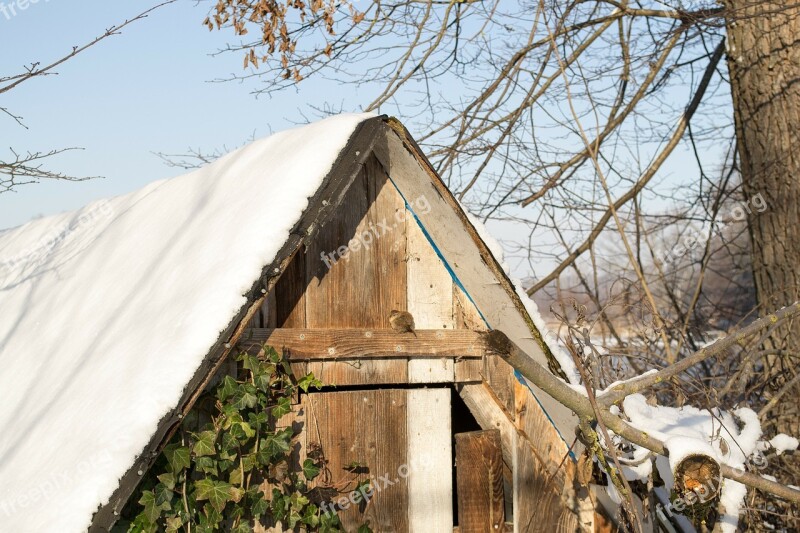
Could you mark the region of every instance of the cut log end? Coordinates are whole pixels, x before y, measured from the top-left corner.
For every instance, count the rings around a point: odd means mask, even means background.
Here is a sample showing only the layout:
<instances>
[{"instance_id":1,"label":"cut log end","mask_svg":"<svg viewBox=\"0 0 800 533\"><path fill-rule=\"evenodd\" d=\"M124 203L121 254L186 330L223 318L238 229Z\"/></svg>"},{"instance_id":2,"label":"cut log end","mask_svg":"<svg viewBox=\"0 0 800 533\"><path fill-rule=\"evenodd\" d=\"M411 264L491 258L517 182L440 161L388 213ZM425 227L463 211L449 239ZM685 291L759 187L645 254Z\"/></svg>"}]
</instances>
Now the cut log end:
<instances>
[{"instance_id":1,"label":"cut log end","mask_svg":"<svg viewBox=\"0 0 800 533\"><path fill-rule=\"evenodd\" d=\"M721 476L719 463L713 458L704 454L691 454L682 459L676 466L673 473L675 480L675 491L689 504L706 502L716 497L721 487Z\"/></svg>"}]
</instances>

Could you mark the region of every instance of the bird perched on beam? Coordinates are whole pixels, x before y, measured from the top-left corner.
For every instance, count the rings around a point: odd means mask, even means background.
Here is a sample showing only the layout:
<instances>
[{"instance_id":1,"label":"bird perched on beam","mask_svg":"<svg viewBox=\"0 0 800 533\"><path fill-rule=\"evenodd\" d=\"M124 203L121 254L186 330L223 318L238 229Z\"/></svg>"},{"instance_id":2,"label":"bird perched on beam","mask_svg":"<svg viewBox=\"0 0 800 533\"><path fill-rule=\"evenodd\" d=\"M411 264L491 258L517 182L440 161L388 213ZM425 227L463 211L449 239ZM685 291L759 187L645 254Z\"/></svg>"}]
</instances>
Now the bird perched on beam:
<instances>
[{"instance_id":1,"label":"bird perched on beam","mask_svg":"<svg viewBox=\"0 0 800 533\"><path fill-rule=\"evenodd\" d=\"M392 310L389 316L389 322L393 330L397 333L412 333L416 338L414 319L410 312L402 311Z\"/></svg>"}]
</instances>

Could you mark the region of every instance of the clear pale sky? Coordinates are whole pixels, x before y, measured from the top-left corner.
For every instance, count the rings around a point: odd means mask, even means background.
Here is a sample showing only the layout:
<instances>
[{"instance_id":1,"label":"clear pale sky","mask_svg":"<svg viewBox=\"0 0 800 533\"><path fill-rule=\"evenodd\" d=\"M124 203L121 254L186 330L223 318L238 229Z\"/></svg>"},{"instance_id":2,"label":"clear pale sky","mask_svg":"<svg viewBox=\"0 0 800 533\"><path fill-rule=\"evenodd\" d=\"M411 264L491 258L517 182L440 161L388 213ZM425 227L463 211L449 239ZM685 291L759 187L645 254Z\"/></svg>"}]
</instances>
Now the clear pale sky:
<instances>
[{"instance_id":1,"label":"clear pale sky","mask_svg":"<svg viewBox=\"0 0 800 533\"><path fill-rule=\"evenodd\" d=\"M23 117L28 131L5 116L0 116L0 149L6 157L9 149L39 151L75 146L86 149L49 160L49 167L79 175L103 175L105 179L79 183L53 182L21 187L17 193L0 193L0 229L18 225L34 217L78 208L90 201L134 190L151 181L184 172L164 165L152 152L183 152L189 147L211 150L225 146L232 149L245 142L254 132L257 138L304 121L302 113L314 118L306 104L324 100L342 106L344 111L359 111L361 101L351 85L337 97L338 88L324 83L307 84L298 91L287 91L274 98L256 98L249 93L257 84L207 83L213 79L241 72L241 55L233 54L209 57L232 37L232 32L211 32L201 25L208 4L183 0L159 10L58 68L59 75L31 80L0 97L0 105ZM21 72L23 65L34 61L49 62L121 22L156 4L156 0L129 2L90 0L40 0L23 10L18 7L20 1L0 0L7 9L0 9L0 77Z\"/></svg>"},{"instance_id":2,"label":"clear pale sky","mask_svg":"<svg viewBox=\"0 0 800 533\"><path fill-rule=\"evenodd\" d=\"M241 54L210 56L234 36L231 31L209 32L202 24L209 2L182 0L159 10L59 67L57 75L31 80L0 97L0 105L23 117L27 130L0 114L0 149L6 158L10 147L19 152L40 151L76 146L85 150L61 155L47 162L48 167L75 175L102 175L105 179L78 183L49 182L21 187L17 192L0 194L0 229L16 226L36 217L76 209L93 200L129 192L155 180L185 172L166 166L153 152L177 153L191 147L212 150L224 147L232 149L246 142L251 135L258 137L316 117L308 105L329 103L346 111L359 111L362 103L371 101L370 89L351 85L342 88L316 77L301 84L299 90L286 90L273 97L256 99L250 92L261 83L212 83L208 81L241 72ZM130 2L90 0L39 0L22 9L18 5L26 0L0 0L5 9L0 9L0 77L19 73L26 64L36 61L46 64L103 33L106 28L121 22L156 4L157 0ZM698 174L692 157L683 145L670 159L666 173L679 179ZM496 237L525 241L529 228L491 222L488 227ZM511 265L519 277L531 275L526 262Z\"/></svg>"}]
</instances>

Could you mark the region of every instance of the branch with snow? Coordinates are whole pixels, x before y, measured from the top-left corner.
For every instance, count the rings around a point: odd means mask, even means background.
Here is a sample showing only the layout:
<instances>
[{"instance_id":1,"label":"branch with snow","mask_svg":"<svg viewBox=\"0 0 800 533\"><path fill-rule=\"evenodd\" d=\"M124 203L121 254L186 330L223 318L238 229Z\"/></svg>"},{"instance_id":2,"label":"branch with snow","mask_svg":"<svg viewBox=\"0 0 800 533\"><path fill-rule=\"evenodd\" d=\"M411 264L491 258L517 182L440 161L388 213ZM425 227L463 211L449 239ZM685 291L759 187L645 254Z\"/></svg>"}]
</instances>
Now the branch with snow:
<instances>
[{"instance_id":1,"label":"branch with snow","mask_svg":"<svg viewBox=\"0 0 800 533\"><path fill-rule=\"evenodd\" d=\"M580 417L595 420L600 419L609 430L631 443L666 457L670 457L670 451L664 441L655 436L636 427L621 417L616 406L602 405L597 415L588 398L559 379L538 363L505 335L502 331L496 330L486 333L486 340L490 347L513 367L543 391L573 411ZM752 473L747 472L740 466L735 466L722 462L719 468L723 477L772 494L795 503L800 503L800 491ZM724 338L705 348L705 353L718 354L742 336L742 332L728 338ZM795 304L767 317L766 324L771 323L771 316L785 317L793 316L800 312L800 304ZM616 397L623 399L630 394L628 390L640 391L646 388L639 383L634 387L627 388L623 385L623 390L613 391ZM649 386L661 381L655 379L656 374L650 374L642 379L650 382ZM755 322L747 331L753 331L758 329ZM668 367L665 371L669 370L681 363ZM765 321L761 320L759 324L764 327ZM636 396L643 401L644 397ZM705 356L697 360L704 360Z\"/></svg>"},{"instance_id":2,"label":"branch with snow","mask_svg":"<svg viewBox=\"0 0 800 533\"><path fill-rule=\"evenodd\" d=\"M800 301L783 308L752 323L734 334L722 338L674 364L658 372L650 373L638 379L631 380L614 387L601 397L601 403L608 406L618 402L628 396L635 393L640 392L683 372L705 360L719 355L729 348L751 336L759 331L800 314Z\"/></svg>"}]
</instances>

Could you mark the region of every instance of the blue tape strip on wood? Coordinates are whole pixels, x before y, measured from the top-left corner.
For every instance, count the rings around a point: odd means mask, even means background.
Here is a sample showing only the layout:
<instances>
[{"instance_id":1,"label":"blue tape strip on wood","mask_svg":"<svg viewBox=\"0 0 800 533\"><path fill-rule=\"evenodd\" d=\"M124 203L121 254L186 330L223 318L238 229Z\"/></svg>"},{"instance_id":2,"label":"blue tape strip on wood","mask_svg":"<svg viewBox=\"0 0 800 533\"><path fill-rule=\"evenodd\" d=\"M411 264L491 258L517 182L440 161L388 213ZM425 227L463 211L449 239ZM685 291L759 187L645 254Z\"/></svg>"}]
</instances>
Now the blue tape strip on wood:
<instances>
[{"instance_id":1,"label":"blue tape strip on wood","mask_svg":"<svg viewBox=\"0 0 800 533\"><path fill-rule=\"evenodd\" d=\"M389 180L402 199L408 212L410 212L426 239L442 262L454 283L466 296L473 305L484 323L489 330L493 329L470 294L464 286L436 244L404 195L397 186L390 176ZM556 424L538 398L536 394L528 382L520 372L515 369L514 374L518 381L523 384L527 388L542 410L551 424L555 429L561 439L567 445L569 455L574 461L578 461L570 445L564 437Z\"/></svg>"}]
</instances>

